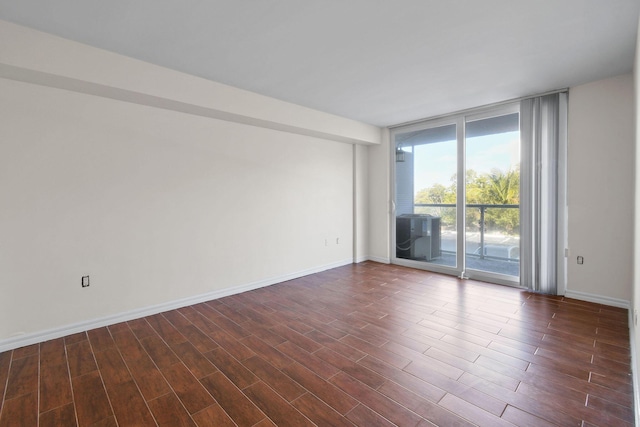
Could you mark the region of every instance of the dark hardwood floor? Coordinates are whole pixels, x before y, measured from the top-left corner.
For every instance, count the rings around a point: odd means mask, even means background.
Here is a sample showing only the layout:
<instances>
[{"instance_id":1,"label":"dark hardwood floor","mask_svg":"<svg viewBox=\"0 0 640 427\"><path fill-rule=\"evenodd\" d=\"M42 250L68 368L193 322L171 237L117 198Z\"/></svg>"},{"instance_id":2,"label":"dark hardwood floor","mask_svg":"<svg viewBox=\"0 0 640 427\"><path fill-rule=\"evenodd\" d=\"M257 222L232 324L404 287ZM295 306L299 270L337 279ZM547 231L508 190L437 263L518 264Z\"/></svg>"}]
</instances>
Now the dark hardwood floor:
<instances>
[{"instance_id":1,"label":"dark hardwood floor","mask_svg":"<svg viewBox=\"0 0 640 427\"><path fill-rule=\"evenodd\" d=\"M627 310L563 298L537 295L515 289L365 261L277 285L22 348L0 354L0 426L267 426L271 425L368 426L508 426L633 426L632 391Z\"/></svg>"}]
</instances>

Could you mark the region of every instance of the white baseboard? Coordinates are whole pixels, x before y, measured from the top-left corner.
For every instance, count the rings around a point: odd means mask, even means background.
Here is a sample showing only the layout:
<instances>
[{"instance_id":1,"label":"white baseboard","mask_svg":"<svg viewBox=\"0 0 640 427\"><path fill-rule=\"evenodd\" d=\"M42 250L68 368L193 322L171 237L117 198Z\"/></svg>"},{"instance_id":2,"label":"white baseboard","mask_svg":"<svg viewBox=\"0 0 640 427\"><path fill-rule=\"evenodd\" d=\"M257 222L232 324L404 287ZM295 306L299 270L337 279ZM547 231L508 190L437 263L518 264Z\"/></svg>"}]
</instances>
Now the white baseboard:
<instances>
[{"instance_id":1,"label":"white baseboard","mask_svg":"<svg viewBox=\"0 0 640 427\"><path fill-rule=\"evenodd\" d=\"M379 257L375 256L371 256L367 257L367 260L381 263L386 264L390 264L391 262L390 258Z\"/></svg>"},{"instance_id":2,"label":"white baseboard","mask_svg":"<svg viewBox=\"0 0 640 427\"><path fill-rule=\"evenodd\" d=\"M631 306L630 301L626 300L609 297L600 295L587 293L578 291L574 291L567 289L564 296L570 298L611 306L621 308L630 309Z\"/></svg>"},{"instance_id":3,"label":"white baseboard","mask_svg":"<svg viewBox=\"0 0 640 427\"><path fill-rule=\"evenodd\" d=\"M89 320L51 329L0 340L0 352L6 351L21 347L46 341L89 330L160 313L191 305L253 290L335 268L345 266L353 263L352 258L334 263L250 283L218 290L207 293L159 304L99 318Z\"/></svg>"}]
</instances>

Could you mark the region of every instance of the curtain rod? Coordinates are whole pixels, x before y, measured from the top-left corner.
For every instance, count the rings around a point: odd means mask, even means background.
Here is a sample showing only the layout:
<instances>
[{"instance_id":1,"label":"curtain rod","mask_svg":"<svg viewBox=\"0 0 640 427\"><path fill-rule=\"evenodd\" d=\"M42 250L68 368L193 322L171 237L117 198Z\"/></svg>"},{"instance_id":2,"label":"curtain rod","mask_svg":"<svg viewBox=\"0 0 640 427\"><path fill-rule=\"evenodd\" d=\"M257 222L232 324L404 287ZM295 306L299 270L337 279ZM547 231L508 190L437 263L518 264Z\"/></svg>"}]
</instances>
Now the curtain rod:
<instances>
[{"instance_id":1,"label":"curtain rod","mask_svg":"<svg viewBox=\"0 0 640 427\"><path fill-rule=\"evenodd\" d=\"M569 91L569 88L562 88L534 95L530 95L494 103L462 110L450 113L415 120L389 126L386 127L389 129L393 129L426 122L438 119L465 114L482 109L495 107L520 101L533 98L549 95L560 93L565 93Z\"/></svg>"}]
</instances>

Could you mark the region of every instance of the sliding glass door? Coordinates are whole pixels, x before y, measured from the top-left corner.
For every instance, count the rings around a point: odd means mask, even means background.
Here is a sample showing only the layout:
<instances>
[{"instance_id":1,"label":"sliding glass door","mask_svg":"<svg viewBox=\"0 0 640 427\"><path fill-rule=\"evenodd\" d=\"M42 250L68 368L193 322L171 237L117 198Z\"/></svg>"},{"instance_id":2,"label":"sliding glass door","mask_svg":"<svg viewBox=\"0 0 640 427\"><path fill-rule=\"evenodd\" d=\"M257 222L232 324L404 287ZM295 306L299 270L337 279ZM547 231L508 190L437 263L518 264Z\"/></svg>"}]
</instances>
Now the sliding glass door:
<instances>
[{"instance_id":1,"label":"sliding glass door","mask_svg":"<svg viewBox=\"0 0 640 427\"><path fill-rule=\"evenodd\" d=\"M518 103L498 108L392 130L395 181L393 235L394 244L393 261L399 264L502 283L517 284L519 276L520 230L520 144Z\"/></svg>"},{"instance_id":2,"label":"sliding glass door","mask_svg":"<svg viewBox=\"0 0 640 427\"><path fill-rule=\"evenodd\" d=\"M458 167L457 162L457 123L448 123L413 131L402 132L395 135L396 146L395 161L396 166L395 241L397 258L456 268L458 264L457 255L458 251L457 200L457 185L451 181L456 177Z\"/></svg>"}]
</instances>

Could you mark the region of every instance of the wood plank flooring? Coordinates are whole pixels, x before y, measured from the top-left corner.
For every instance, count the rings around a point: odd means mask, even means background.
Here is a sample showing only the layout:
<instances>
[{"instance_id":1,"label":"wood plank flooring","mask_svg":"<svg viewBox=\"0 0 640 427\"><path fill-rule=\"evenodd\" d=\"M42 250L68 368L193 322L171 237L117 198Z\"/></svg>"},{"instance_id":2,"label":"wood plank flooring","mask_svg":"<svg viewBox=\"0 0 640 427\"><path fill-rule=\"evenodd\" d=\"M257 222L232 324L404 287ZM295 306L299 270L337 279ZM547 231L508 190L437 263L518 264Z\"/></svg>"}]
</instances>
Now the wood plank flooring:
<instances>
[{"instance_id":1,"label":"wood plank flooring","mask_svg":"<svg viewBox=\"0 0 640 427\"><path fill-rule=\"evenodd\" d=\"M277 285L22 348L0 354L0 427L13 426L307 426L511 426L633 426L628 319L626 310L558 297L540 296L520 290L365 261Z\"/></svg>"}]
</instances>

